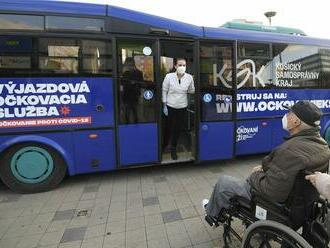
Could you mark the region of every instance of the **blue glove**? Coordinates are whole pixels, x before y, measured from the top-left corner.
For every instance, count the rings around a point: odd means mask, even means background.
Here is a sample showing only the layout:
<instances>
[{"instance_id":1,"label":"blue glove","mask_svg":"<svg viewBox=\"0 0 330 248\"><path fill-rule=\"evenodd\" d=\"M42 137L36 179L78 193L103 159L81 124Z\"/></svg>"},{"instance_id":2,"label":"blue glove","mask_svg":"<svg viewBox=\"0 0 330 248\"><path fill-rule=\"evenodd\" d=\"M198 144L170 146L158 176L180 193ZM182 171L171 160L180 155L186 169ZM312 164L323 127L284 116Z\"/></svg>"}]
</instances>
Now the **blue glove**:
<instances>
[{"instance_id":1,"label":"blue glove","mask_svg":"<svg viewBox=\"0 0 330 248\"><path fill-rule=\"evenodd\" d=\"M165 116L168 116L168 110L166 104L163 108L163 112Z\"/></svg>"}]
</instances>

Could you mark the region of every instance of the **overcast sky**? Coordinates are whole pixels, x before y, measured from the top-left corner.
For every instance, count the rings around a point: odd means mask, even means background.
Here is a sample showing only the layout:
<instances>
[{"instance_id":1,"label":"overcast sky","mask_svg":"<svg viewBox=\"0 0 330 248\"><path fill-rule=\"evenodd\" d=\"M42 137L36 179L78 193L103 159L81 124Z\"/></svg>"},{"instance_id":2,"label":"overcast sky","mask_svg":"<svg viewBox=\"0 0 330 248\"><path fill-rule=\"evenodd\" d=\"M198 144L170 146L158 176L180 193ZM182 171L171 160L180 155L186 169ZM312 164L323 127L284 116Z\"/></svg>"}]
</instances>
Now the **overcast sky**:
<instances>
[{"instance_id":1,"label":"overcast sky","mask_svg":"<svg viewBox=\"0 0 330 248\"><path fill-rule=\"evenodd\" d=\"M263 13L271 10L277 12L277 15L273 18L272 23L275 26L284 26L302 29L307 35L322 38L330 39L330 0L314 0L312 1L292 0L208 0L197 1L192 0L188 1L172 0L69 0L77 2L86 2L106 4L127 8L172 19L202 26L217 27L228 21L235 19L246 19L252 21L262 21L265 25L268 21Z\"/></svg>"}]
</instances>

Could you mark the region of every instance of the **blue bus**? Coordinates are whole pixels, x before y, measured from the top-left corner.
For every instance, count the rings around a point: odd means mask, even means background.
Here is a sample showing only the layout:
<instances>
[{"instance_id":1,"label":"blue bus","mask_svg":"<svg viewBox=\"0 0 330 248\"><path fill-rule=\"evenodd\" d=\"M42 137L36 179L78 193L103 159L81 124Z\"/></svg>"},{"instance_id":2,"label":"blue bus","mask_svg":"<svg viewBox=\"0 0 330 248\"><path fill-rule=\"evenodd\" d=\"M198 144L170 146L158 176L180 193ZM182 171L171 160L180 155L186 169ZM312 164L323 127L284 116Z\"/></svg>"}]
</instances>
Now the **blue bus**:
<instances>
[{"instance_id":1,"label":"blue bus","mask_svg":"<svg viewBox=\"0 0 330 248\"><path fill-rule=\"evenodd\" d=\"M242 155L265 153L281 143L286 134L282 129L280 120L285 112L283 106L304 99L312 101L324 111L321 134L330 141L330 41L303 36L263 31L237 30L239 29L201 27L117 7L106 5L31 0L28 5L24 0L0 1L0 154L0 178L13 191L28 193L46 191L58 185L65 176L158 164L213 161L229 159ZM162 114L161 98L162 84L165 74L172 70L174 61L178 56L187 60L187 71L194 76L196 93L189 96L189 106L184 118L184 125L178 146L179 160L171 160L166 142L169 128L167 118ZM133 75L129 73L132 68L138 72Z\"/></svg>"}]
</instances>

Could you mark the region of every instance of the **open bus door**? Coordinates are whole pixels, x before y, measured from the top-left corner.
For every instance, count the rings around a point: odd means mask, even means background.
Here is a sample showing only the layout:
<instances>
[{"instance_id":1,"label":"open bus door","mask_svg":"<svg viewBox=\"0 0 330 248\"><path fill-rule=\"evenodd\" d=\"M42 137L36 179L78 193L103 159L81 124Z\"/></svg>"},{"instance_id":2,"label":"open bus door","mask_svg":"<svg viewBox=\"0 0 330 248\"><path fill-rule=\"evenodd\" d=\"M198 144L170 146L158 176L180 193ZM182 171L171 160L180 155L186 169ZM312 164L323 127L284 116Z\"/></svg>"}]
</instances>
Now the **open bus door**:
<instances>
[{"instance_id":1,"label":"open bus door","mask_svg":"<svg viewBox=\"0 0 330 248\"><path fill-rule=\"evenodd\" d=\"M234 44L230 42L224 42L204 41L200 43L200 55L199 59L200 69L200 112L199 135L199 161L206 161L232 158L234 156L235 138L236 98L236 90L235 81L236 71L233 66L236 62Z\"/></svg>"},{"instance_id":2,"label":"open bus door","mask_svg":"<svg viewBox=\"0 0 330 248\"><path fill-rule=\"evenodd\" d=\"M175 163L191 161L195 161L196 147L196 127L195 123L196 119L196 107L195 102L196 94L187 94L188 101L188 105L182 117L181 129L176 149L176 151L178 158L175 160L172 159L170 154L171 150L171 140L173 136L173 128L169 120L169 117L161 113L160 122L160 141L161 153L160 155L162 164L171 163ZM184 58L186 61L186 72L192 75L194 79L195 88L197 88L198 81L196 79L196 64L194 54L196 54L194 43L193 41L184 41L160 40L160 65L159 84L160 92L162 89L162 83L167 73L175 72L175 68L174 68L177 58Z\"/></svg>"}]
</instances>

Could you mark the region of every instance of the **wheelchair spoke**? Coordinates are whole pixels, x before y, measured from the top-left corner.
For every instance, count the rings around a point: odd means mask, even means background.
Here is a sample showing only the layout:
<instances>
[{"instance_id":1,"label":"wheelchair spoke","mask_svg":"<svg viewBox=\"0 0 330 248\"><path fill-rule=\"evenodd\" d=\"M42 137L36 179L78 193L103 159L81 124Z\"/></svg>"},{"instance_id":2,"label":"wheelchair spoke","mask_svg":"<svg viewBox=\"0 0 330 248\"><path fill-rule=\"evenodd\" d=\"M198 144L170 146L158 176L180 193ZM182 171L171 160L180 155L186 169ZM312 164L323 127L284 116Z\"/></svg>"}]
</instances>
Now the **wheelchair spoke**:
<instances>
[{"instance_id":1,"label":"wheelchair spoke","mask_svg":"<svg viewBox=\"0 0 330 248\"><path fill-rule=\"evenodd\" d=\"M261 247L271 248L271 246L269 242L268 241L263 244L265 245Z\"/></svg>"}]
</instances>

